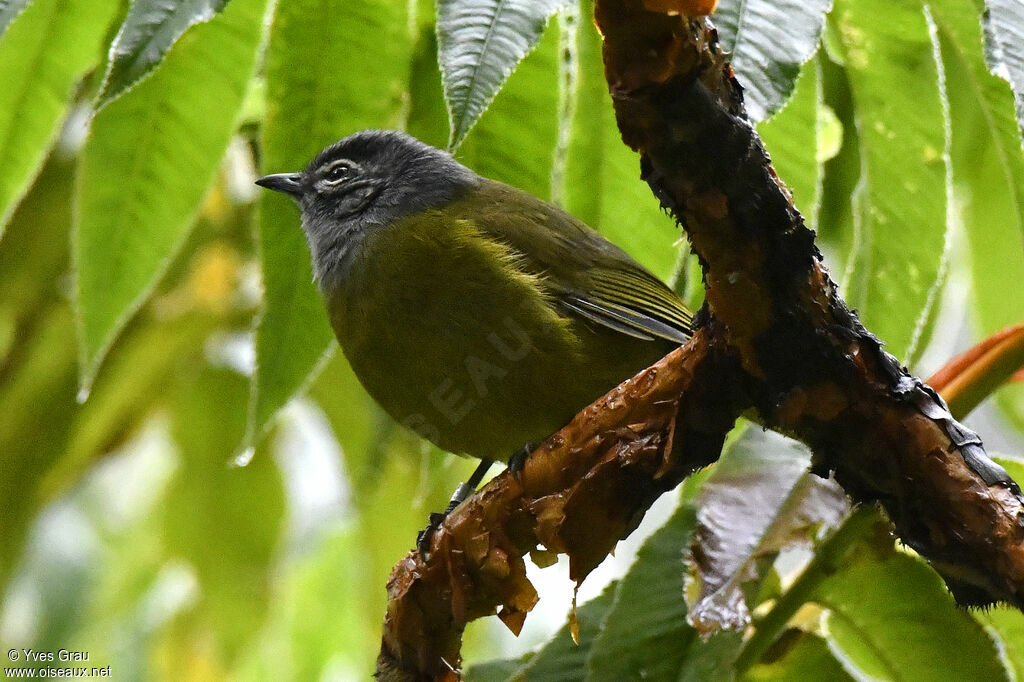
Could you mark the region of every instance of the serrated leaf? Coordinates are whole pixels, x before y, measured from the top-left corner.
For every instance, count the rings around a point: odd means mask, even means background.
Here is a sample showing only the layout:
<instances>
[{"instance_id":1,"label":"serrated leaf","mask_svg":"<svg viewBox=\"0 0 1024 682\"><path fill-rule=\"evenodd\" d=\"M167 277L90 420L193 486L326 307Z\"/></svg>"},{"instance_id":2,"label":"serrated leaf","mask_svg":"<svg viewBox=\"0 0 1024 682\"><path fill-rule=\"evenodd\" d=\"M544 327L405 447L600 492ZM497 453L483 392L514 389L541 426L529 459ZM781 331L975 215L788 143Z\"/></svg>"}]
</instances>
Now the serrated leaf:
<instances>
[{"instance_id":1,"label":"serrated leaf","mask_svg":"<svg viewBox=\"0 0 1024 682\"><path fill-rule=\"evenodd\" d=\"M579 607L576 614L579 625L579 640L578 644L573 641L568 624L564 626L522 667L509 679L514 680L545 680L545 682L573 682L580 680L602 624L613 602L618 583L613 581L595 598Z\"/></svg>"},{"instance_id":2,"label":"serrated leaf","mask_svg":"<svg viewBox=\"0 0 1024 682\"><path fill-rule=\"evenodd\" d=\"M724 47L733 53L731 63L744 90L744 100L748 114L754 122L765 120L781 109L792 94L801 66L815 53L825 22L825 17L832 6L832 0L720 0L713 19Z\"/></svg>"},{"instance_id":3,"label":"serrated leaf","mask_svg":"<svg viewBox=\"0 0 1024 682\"><path fill-rule=\"evenodd\" d=\"M0 37L2 37L10 25L25 9L30 4L31 0L0 0Z\"/></svg>"},{"instance_id":4,"label":"serrated leaf","mask_svg":"<svg viewBox=\"0 0 1024 682\"><path fill-rule=\"evenodd\" d=\"M607 680L612 681L637 678L659 680L676 678L683 664L688 645L697 639L697 632L685 622L687 608L684 596L685 558L695 526L696 512L692 504L682 503L663 526L652 534L639 549L635 562L620 582L613 604L595 641L587 665L586 679L596 681Z\"/></svg>"},{"instance_id":5,"label":"serrated leaf","mask_svg":"<svg viewBox=\"0 0 1024 682\"><path fill-rule=\"evenodd\" d=\"M895 550L887 529L848 552L841 569L824 580L814 591L811 599L831 610L826 625L830 639L861 675L877 679L928 679L941 669L944 679L1007 680L994 643L969 613L957 607L938 574L920 559Z\"/></svg>"},{"instance_id":6,"label":"serrated leaf","mask_svg":"<svg viewBox=\"0 0 1024 682\"><path fill-rule=\"evenodd\" d=\"M698 529L694 544L699 549L694 558L701 582L700 596L690 610L688 621L702 631L712 632L721 628L742 628L749 623L750 616L743 589L746 584L759 578L759 563L775 554L784 546L795 541L808 541L820 527L835 527L850 508L845 496L837 484L809 473L810 453L804 446L771 432L751 430L728 450L704 484L698 502Z\"/></svg>"},{"instance_id":7,"label":"serrated leaf","mask_svg":"<svg viewBox=\"0 0 1024 682\"><path fill-rule=\"evenodd\" d=\"M267 109L262 138L262 171L268 173L302 170L322 148L355 131L366 128L400 127L413 50L406 3L382 3L371 0L295 0L277 5L266 54ZM259 238L265 290L265 308L256 333L257 364L250 407L248 441L258 436L275 413L311 380L336 347L321 298L313 282L310 253L301 229L298 208L286 196L266 191L260 203ZM366 73L374 74L371 88Z\"/></svg>"},{"instance_id":8,"label":"serrated leaf","mask_svg":"<svg viewBox=\"0 0 1024 682\"><path fill-rule=\"evenodd\" d=\"M103 84L97 97L97 110L122 94L151 73L162 60L173 45L187 29L196 24L209 21L217 13L222 11L229 0L134 0L122 25L111 46L108 58L108 67Z\"/></svg>"},{"instance_id":9,"label":"serrated leaf","mask_svg":"<svg viewBox=\"0 0 1024 682\"><path fill-rule=\"evenodd\" d=\"M640 177L639 157L622 142L604 75L600 36L594 24L587 16L592 4L587 3L576 31L577 71L576 89L567 155L563 192L565 208L629 253L632 257L663 279L672 275L678 259L680 234L672 219L662 212L648 185Z\"/></svg>"},{"instance_id":10,"label":"serrated leaf","mask_svg":"<svg viewBox=\"0 0 1024 682\"><path fill-rule=\"evenodd\" d=\"M113 2L79 2L72 0L38 0L17 19L0 41L0 124L0 236L18 202L42 166L48 150L59 129L61 120L70 105L70 98L78 81L96 63L101 41L117 6ZM9 3L0 7L0 21L10 12L24 8L26 3Z\"/></svg>"},{"instance_id":11,"label":"serrated leaf","mask_svg":"<svg viewBox=\"0 0 1024 682\"><path fill-rule=\"evenodd\" d=\"M1021 132L1024 133L1024 4L1017 0L985 0L986 11L984 22L988 59L993 72L1011 84L1016 102L1017 119Z\"/></svg>"},{"instance_id":12,"label":"serrated leaf","mask_svg":"<svg viewBox=\"0 0 1024 682\"><path fill-rule=\"evenodd\" d=\"M564 0L437 0L437 30L440 66L451 126L450 150L457 148L497 94L502 85L519 63L537 44L551 16L564 4Z\"/></svg>"},{"instance_id":13,"label":"serrated leaf","mask_svg":"<svg viewBox=\"0 0 1024 682\"><path fill-rule=\"evenodd\" d=\"M848 303L859 310L867 327L883 340L892 354L906 360L922 347L922 335L934 304L946 255L948 223L947 219L946 108L933 40L925 14L919 5L881 0L837 0L830 20L834 22L850 85L860 144L861 176L854 197L854 240L843 283Z\"/></svg>"},{"instance_id":14,"label":"serrated leaf","mask_svg":"<svg viewBox=\"0 0 1024 682\"><path fill-rule=\"evenodd\" d=\"M79 186L73 246L82 385L88 387L115 338L149 294L191 228L195 214L226 149L253 70L261 31L265 0L236 0L224 13L193 31L192 39L175 47L152 77L105 108L93 120L79 170Z\"/></svg>"},{"instance_id":15,"label":"serrated leaf","mask_svg":"<svg viewBox=\"0 0 1024 682\"><path fill-rule=\"evenodd\" d=\"M505 182L544 199L551 199L554 155L559 133L558 110L558 85L559 37L557 29L546 32L537 47L522 63L516 73L511 76L456 155L460 161L482 175ZM524 135L523 130L530 130L530 135Z\"/></svg>"},{"instance_id":16,"label":"serrated leaf","mask_svg":"<svg viewBox=\"0 0 1024 682\"><path fill-rule=\"evenodd\" d=\"M1005 283L1024 280L1024 154L1014 113L1013 93L1006 82L990 73L984 57L982 33L973 4L949 0L938 0L930 5L938 30L949 95L952 133L951 156L955 195L967 238L972 281L971 307L979 339L1024 319L1024 289ZM1000 407L1019 425L1024 424L1024 391L1008 385L997 393Z\"/></svg>"}]
</instances>

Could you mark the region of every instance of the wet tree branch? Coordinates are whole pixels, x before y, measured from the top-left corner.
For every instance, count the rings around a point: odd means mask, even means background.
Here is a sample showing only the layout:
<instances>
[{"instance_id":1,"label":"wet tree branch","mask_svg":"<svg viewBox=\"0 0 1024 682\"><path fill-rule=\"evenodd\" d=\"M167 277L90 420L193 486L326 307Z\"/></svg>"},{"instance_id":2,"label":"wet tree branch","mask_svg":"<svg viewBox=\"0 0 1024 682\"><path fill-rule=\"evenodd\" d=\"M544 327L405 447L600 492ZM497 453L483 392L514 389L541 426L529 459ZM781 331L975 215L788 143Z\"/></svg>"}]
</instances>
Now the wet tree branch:
<instances>
[{"instance_id":1,"label":"wet tree branch","mask_svg":"<svg viewBox=\"0 0 1024 682\"><path fill-rule=\"evenodd\" d=\"M531 455L519 477L504 473L452 514L434 539L430 562L412 553L396 566L388 586L390 599L378 667L382 679L456 679L463 628L470 620L496 612L516 632L538 597L525 576L524 556L539 546L569 555L573 579L581 579L633 528L656 497L719 456L724 437L738 414L753 406L765 425L805 442L813 450L815 471L831 472L855 502L880 501L903 541L923 555L942 575L960 604L1024 603L1024 509L1019 487L986 455L978 436L955 421L937 394L899 365L840 298L808 231L744 113L741 92L710 24L640 0L597 0L595 15L603 37L606 74L623 140L640 154L643 175L660 201L684 227L703 268L707 297L699 331L691 342L587 408Z\"/></svg>"}]
</instances>

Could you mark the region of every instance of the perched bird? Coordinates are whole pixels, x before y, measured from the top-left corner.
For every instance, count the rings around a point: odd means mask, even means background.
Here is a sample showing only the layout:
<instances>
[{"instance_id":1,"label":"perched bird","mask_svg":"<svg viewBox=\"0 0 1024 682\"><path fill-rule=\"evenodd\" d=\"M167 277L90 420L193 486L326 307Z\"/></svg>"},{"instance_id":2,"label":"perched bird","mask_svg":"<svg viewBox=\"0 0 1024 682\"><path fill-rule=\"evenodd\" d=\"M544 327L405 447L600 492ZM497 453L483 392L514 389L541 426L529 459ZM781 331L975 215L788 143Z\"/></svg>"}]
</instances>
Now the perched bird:
<instances>
[{"instance_id":1,"label":"perched bird","mask_svg":"<svg viewBox=\"0 0 1024 682\"><path fill-rule=\"evenodd\" d=\"M447 451L500 461L557 431L585 406L687 340L691 332L691 314L665 284L592 229L558 207L508 185L479 176L448 154L400 132L371 130L356 133L324 149L303 171L264 176L256 183L296 199L312 256L314 273L340 346L363 386L392 417Z\"/></svg>"}]
</instances>

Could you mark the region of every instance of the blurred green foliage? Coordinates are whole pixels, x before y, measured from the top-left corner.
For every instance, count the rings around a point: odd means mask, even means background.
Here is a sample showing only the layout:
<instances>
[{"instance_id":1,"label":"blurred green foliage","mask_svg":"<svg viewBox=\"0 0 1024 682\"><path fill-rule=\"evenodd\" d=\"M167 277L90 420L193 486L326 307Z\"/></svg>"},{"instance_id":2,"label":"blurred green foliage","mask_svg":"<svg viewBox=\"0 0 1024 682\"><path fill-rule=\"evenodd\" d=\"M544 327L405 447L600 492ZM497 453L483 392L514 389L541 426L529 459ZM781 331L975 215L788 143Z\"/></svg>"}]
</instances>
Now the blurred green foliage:
<instances>
[{"instance_id":1,"label":"blurred green foliage","mask_svg":"<svg viewBox=\"0 0 1024 682\"><path fill-rule=\"evenodd\" d=\"M391 423L360 387L326 326L294 205L251 186L258 172L296 170L324 145L362 127L400 127L437 146L448 142L450 113L468 133L455 156L478 171L563 204L700 305L700 268L639 176L638 158L619 141L589 3L538 3L531 18L499 11L499 1L471 0L506 31L532 36L528 22L547 21L529 54L488 52L499 76L472 84L490 105L480 114L445 100L445 86L461 77L439 53L431 0L248 0L171 4L160 22L120 36L129 3L28 0L0 5L0 398L0 643L0 651L80 649L118 680L359 679L374 669L389 568L409 550L428 513L439 509L473 464L440 452ZM966 346L1024 317L1024 160L1013 90L986 63L978 1L887 3L869 0L799 3L721 0L718 14L750 86L748 96L777 169L818 236L828 263L865 320L913 370L925 374ZM614 572L622 578L578 610L582 645L572 645L562 617L528 619L526 639L551 641L525 657L487 624L469 629L466 651L470 679L727 679L857 678L924 679L936 661L947 661L949 679L1014 678L1024 670L1024 617L1006 608L978 616L955 609L935 573L870 523L824 524L792 547L742 559L757 570L734 579L769 646L753 651L749 634L722 632L705 641L684 618L696 600L686 551L709 498L699 494L715 468L686 482L676 513ZM1006 386L979 417L985 439L1019 448L1024 427L1024 383ZM730 470L768 470L781 445L756 433L737 433L724 456ZM471 34L445 47L448 60L479 53L484 36ZM822 579L830 536L844 538L849 557ZM568 590L548 570L543 600L568 602ZM119 77L102 87L116 40ZM158 0L135 0L131 12L159 11ZM776 479L751 475L742 486L780 485ZM808 21L786 25L790 3ZM781 508L745 512L784 518ZM787 615L772 631L772 613Z\"/></svg>"}]
</instances>

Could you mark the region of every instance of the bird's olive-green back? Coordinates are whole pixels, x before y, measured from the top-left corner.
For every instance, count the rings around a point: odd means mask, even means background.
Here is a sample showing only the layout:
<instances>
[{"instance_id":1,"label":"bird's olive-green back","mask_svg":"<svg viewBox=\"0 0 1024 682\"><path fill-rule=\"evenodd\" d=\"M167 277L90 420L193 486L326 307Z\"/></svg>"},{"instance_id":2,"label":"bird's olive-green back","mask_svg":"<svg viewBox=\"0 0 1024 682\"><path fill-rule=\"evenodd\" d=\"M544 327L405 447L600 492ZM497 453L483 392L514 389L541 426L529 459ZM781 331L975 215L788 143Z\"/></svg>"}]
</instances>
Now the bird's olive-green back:
<instances>
[{"instance_id":1,"label":"bird's olive-green back","mask_svg":"<svg viewBox=\"0 0 1024 682\"><path fill-rule=\"evenodd\" d=\"M603 237L556 207L501 183L487 180L446 205L370 231L347 278L328 300L332 323L344 351L363 384L389 414L449 451L504 461L525 443L539 441L565 424L578 411L617 384L656 361L688 335L690 316L670 290Z\"/></svg>"}]
</instances>

